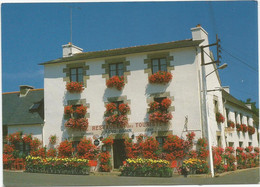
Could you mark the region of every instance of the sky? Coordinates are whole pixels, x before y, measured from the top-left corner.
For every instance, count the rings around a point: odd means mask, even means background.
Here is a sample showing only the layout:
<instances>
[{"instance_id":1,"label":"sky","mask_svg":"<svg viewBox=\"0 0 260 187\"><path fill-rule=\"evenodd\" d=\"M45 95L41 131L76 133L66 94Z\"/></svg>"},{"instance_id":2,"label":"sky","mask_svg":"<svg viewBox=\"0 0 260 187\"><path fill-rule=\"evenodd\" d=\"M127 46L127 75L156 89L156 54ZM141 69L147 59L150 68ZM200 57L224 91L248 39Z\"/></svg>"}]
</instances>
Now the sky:
<instances>
[{"instance_id":1,"label":"sky","mask_svg":"<svg viewBox=\"0 0 260 187\"><path fill-rule=\"evenodd\" d=\"M243 100L250 98L258 103L258 36L257 5L257 1L231 1L205 2L196 2L109 2L67 3L4 3L1 8L2 50L2 92L10 92L19 90L19 85L28 85L38 88L43 88L44 71L44 67L38 64L44 62L62 57L62 45L67 44L70 40L70 8L72 11L72 40L73 44L81 48L86 52L158 43L187 39L192 38L190 29L199 24L209 33L209 39L210 43L216 43L216 33L221 41L222 55L221 64L225 63L229 64L227 68L219 71L222 86L230 86L230 93L238 99Z\"/></svg>"}]
</instances>

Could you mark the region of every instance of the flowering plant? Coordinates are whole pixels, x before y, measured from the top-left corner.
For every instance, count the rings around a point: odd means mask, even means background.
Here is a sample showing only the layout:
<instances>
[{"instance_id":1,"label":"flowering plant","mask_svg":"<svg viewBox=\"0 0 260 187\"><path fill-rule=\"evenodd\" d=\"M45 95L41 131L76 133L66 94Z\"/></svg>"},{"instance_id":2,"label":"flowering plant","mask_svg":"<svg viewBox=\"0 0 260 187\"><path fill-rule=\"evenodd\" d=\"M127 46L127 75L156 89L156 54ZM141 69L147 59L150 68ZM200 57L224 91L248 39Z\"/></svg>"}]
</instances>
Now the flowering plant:
<instances>
[{"instance_id":1,"label":"flowering plant","mask_svg":"<svg viewBox=\"0 0 260 187\"><path fill-rule=\"evenodd\" d=\"M105 172L109 172L111 169L111 165L110 160L111 156L108 151L104 151L106 152L101 152L99 155L100 164L100 168L99 166L100 171Z\"/></svg>"},{"instance_id":2,"label":"flowering plant","mask_svg":"<svg viewBox=\"0 0 260 187\"><path fill-rule=\"evenodd\" d=\"M113 115L117 108L115 103L108 103L106 106L106 110L105 115L110 116L108 115Z\"/></svg>"},{"instance_id":3,"label":"flowering plant","mask_svg":"<svg viewBox=\"0 0 260 187\"><path fill-rule=\"evenodd\" d=\"M36 138L35 138L30 142L30 146L31 150L37 150L41 144L40 140Z\"/></svg>"},{"instance_id":4,"label":"flowering plant","mask_svg":"<svg viewBox=\"0 0 260 187\"><path fill-rule=\"evenodd\" d=\"M125 104L123 103L119 105L119 112L123 115L127 114L130 110L130 108L128 104Z\"/></svg>"},{"instance_id":5,"label":"flowering plant","mask_svg":"<svg viewBox=\"0 0 260 187\"><path fill-rule=\"evenodd\" d=\"M64 109L64 113L65 115L69 115L73 114L74 111L73 110L72 105L67 105L69 106L65 106Z\"/></svg>"},{"instance_id":6,"label":"flowering plant","mask_svg":"<svg viewBox=\"0 0 260 187\"><path fill-rule=\"evenodd\" d=\"M114 76L112 77L106 81L106 84L108 88L110 88L114 87L119 90L123 90L122 89L124 86L125 85L124 80L124 76L119 76L121 77L117 76Z\"/></svg>"},{"instance_id":7,"label":"flowering plant","mask_svg":"<svg viewBox=\"0 0 260 187\"><path fill-rule=\"evenodd\" d=\"M170 162L165 160L161 160L146 159L140 158L132 159L129 158L120 170L121 171L121 175L126 176L141 176L152 177L150 176L159 177L171 177L172 175L172 170L170 167Z\"/></svg>"},{"instance_id":8,"label":"flowering plant","mask_svg":"<svg viewBox=\"0 0 260 187\"><path fill-rule=\"evenodd\" d=\"M243 132L247 132L248 130L248 129L247 125L243 124L242 125L242 130Z\"/></svg>"},{"instance_id":9,"label":"flowering plant","mask_svg":"<svg viewBox=\"0 0 260 187\"><path fill-rule=\"evenodd\" d=\"M22 142L22 132L16 132L11 134L10 133L7 137L7 139L10 143L14 144L18 142Z\"/></svg>"},{"instance_id":10,"label":"flowering plant","mask_svg":"<svg viewBox=\"0 0 260 187\"><path fill-rule=\"evenodd\" d=\"M253 146L249 146L245 148L245 151L249 153L253 151Z\"/></svg>"},{"instance_id":11,"label":"flowering plant","mask_svg":"<svg viewBox=\"0 0 260 187\"><path fill-rule=\"evenodd\" d=\"M78 116L79 118L83 118L85 115L87 111L87 107L86 107L82 105L79 106L78 105L75 111L75 112Z\"/></svg>"},{"instance_id":12,"label":"flowering plant","mask_svg":"<svg viewBox=\"0 0 260 187\"><path fill-rule=\"evenodd\" d=\"M207 173L208 171L208 166L206 161L204 160L202 160L194 158L191 158L187 160L184 160L182 165L181 168L181 173L184 174L190 173L193 174L198 174Z\"/></svg>"},{"instance_id":13,"label":"flowering plant","mask_svg":"<svg viewBox=\"0 0 260 187\"><path fill-rule=\"evenodd\" d=\"M146 140L142 142L141 141L140 146L142 150L143 157L146 158L157 159L156 151L157 151L159 147L159 143L156 139L152 137L149 137L145 139Z\"/></svg>"},{"instance_id":14,"label":"flowering plant","mask_svg":"<svg viewBox=\"0 0 260 187\"><path fill-rule=\"evenodd\" d=\"M251 126L248 126L248 131L249 135L253 135L255 132L255 128Z\"/></svg>"},{"instance_id":15,"label":"flowering plant","mask_svg":"<svg viewBox=\"0 0 260 187\"><path fill-rule=\"evenodd\" d=\"M81 82L69 82L66 84L66 88L68 92L73 93L80 93L84 90L83 85Z\"/></svg>"},{"instance_id":16,"label":"flowering plant","mask_svg":"<svg viewBox=\"0 0 260 187\"><path fill-rule=\"evenodd\" d=\"M58 156L63 158L66 157L71 157L74 150L74 148L72 146L72 142L71 142L67 140L63 141L62 141L58 147L57 150L58 148Z\"/></svg>"},{"instance_id":17,"label":"flowering plant","mask_svg":"<svg viewBox=\"0 0 260 187\"><path fill-rule=\"evenodd\" d=\"M3 153L8 154L13 154L14 150L14 146L12 145L4 144L4 146Z\"/></svg>"},{"instance_id":18,"label":"flowering plant","mask_svg":"<svg viewBox=\"0 0 260 187\"><path fill-rule=\"evenodd\" d=\"M31 156L38 156L42 158L45 158L46 156L46 148L42 147L42 148L35 150L31 150L30 153Z\"/></svg>"},{"instance_id":19,"label":"flowering plant","mask_svg":"<svg viewBox=\"0 0 260 187\"><path fill-rule=\"evenodd\" d=\"M217 112L216 115L216 121L219 123L223 123L225 120L224 116L219 112Z\"/></svg>"},{"instance_id":20,"label":"flowering plant","mask_svg":"<svg viewBox=\"0 0 260 187\"><path fill-rule=\"evenodd\" d=\"M172 102L171 99L167 98L163 99L161 103L155 101L150 103L149 106L150 106L149 113L152 113L156 111L167 111L167 110L170 106Z\"/></svg>"},{"instance_id":21,"label":"flowering plant","mask_svg":"<svg viewBox=\"0 0 260 187\"><path fill-rule=\"evenodd\" d=\"M245 149L241 147L237 147L236 152L238 153L242 153L244 150Z\"/></svg>"},{"instance_id":22,"label":"flowering plant","mask_svg":"<svg viewBox=\"0 0 260 187\"><path fill-rule=\"evenodd\" d=\"M71 118L66 122L65 123L65 127L67 127L73 129L83 130L87 130L88 126L88 119L83 118L75 119Z\"/></svg>"},{"instance_id":23,"label":"flowering plant","mask_svg":"<svg viewBox=\"0 0 260 187\"><path fill-rule=\"evenodd\" d=\"M149 82L153 84L165 84L169 83L172 79L172 74L170 72L162 71L158 71L158 72L153 74L150 76L149 77Z\"/></svg>"},{"instance_id":24,"label":"flowering plant","mask_svg":"<svg viewBox=\"0 0 260 187\"><path fill-rule=\"evenodd\" d=\"M204 138L199 138L197 142L197 146L198 145L202 147L206 147L208 144L206 139Z\"/></svg>"},{"instance_id":25,"label":"flowering plant","mask_svg":"<svg viewBox=\"0 0 260 187\"><path fill-rule=\"evenodd\" d=\"M197 158L198 155L197 154L196 150L191 150L188 154L189 158Z\"/></svg>"},{"instance_id":26,"label":"flowering plant","mask_svg":"<svg viewBox=\"0 0 260 187\"><path fill-rule=\"evenodd\" d=\"M170 107L172 102L170 98L165 98L165 100L164 98L160 104L161 111L162 110L166 110Z\"/></svg>"},{"instance_id":27,"label":"flowering plant","mask_svg":"<svg viewBox=\"0 0 260 187\"><path fill-rule=\"evenodd\" d=\"M234 153L234 148L232 147L226 147L225 150L226 153Z\"/></svg>"},{"instance_id":28,"label":"flowering plant","mask_svg":"<svg viewBox=\"0 0 260 187\"><path fill-rule=\"evenodd\" d=\"M30 144L32 140L32 134L26 135L26 133L23 137L24 144L25 143L26 143Z\"/></svg>"},{"instance_id":29,"label":"flowering plant","mask_svg":"<svg viewBox=\"0 0 260 187\"><path fill-rule=\"evenodd\" d=\"M102 141L104 145L112 146L111 145L113 144L113 140L110 136L108 137L103 139Z\"/></svg>"},{"instance_id":30,"label":"flowering plant","mask_svg":"<svg viewBox=\"0 0 260 187\"><path fill-rule=\"evenodd\" d=\"M233 128L235 127L235 123L233 121L229 120L228 121L227 126Z\"/></svg>"},{"instance_id":31,"label":"flowering plant","mask_svg":"<svg viewBox=\"0 0 260 187\"><path fill-rule=\"evenodd\" d=\"M260 151L259 147L254 147L254 152L259 153L259 149Z\"/></svg>"},{"instance_id":32,"label":"flowering plant","mask_svg":"<svg viewBox=\"0 0 260 187\"><path fill-rule=\"evenodd\" d=\"M155 111L157 112L154 112L150 114L149 113L149 118L150 122L160 122L165 123L169 122L172 118L173 117L171 113L161 112L159 111Z\"/></svg>"},{"instance_id":33,"label":"flowering plant","mask_svg":"<svg viewBox=\"0 0 260 187\"><path fill-rule=\"evenodd\" d=\"M111 126L115 125L113 126L125 127L128 123L128 119L126 115L121 115L116 114L109 116L105 118L106 124Z\"/></svg>"},{"instance_id":34,"label":"flowering plant","mask_svg":"<svg viewBox=\"0 0 260 187\"><path fill-rule=\"evenodd\" d=\"M56 143L57 137L56 135L51 135L49 138L49 140L50 144L54 145Z\"/></svg>"},{"instance_id":35,"label":"flowering plant","mask_svg":"<svg viewBox=\"0 0 260 187\"><path fill-rule=\"evenodd\" d=\"M48 149L48 150L46 154L47 157L56 157L57 155L57 150L53 148L52 148Z\"/></svg>"},{"instance_id":36,"label":"flowering plant","mask_svg":"<svg viewBox=\"0 0 260 187\"><path fill-rule=\"evenodd\" d=\"M240 124L236 124L236 128L238 132L241 131L243 131L243 126Z\"/></svg>"},{"instance_id":37,"label":"flowering plant","mask_svg":"<svg viewBox=\"0 0 260 187\"><path fill-rule=\"evenodd\" d=\"M94 145L93 144L91 139L82 138L80 142L77 147L77 155L78 157L90 160L92 160L96 159L99 152L99 148Z\"/></svg>"},{"instance_id":38,"label":"flowering plant","mask_svg":"<svg viewBox=\"0 0 260 187\"><path fill-rule=\"evenodd\" d=\"M184 144L184 140L175 135L168 135L163 146L163 151L167 153L166 158L166 160L168 160L172 161L176 159L183 159L186 154Z\"/></svg>"}]
</instances>

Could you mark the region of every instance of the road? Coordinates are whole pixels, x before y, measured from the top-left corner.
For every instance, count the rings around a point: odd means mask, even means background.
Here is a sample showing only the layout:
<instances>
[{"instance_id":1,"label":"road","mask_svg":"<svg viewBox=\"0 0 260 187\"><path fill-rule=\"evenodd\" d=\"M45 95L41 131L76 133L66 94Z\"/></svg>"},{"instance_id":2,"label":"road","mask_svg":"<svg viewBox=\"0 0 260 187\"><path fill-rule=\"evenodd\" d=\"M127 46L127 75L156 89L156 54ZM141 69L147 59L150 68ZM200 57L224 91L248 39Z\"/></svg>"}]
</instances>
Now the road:
<instances>
[{"instance_id":1,"label":"road","mask_svg":"<svg viewBox=\"0 0 260 187\"><path fill-rule=\"evenodd\" d=\"M259 184L259 168L255 168L253 169L236 172L213 178L207 177L189 177L187 178L183 176L177 175L173 177L169 178L145 177L133 177L111 176L103 176L89 175L85 176L69 175L43 174L16 172L4 171L3 173L4 185L7 186L66 186L94 186L112 186L139 185L192 185L227 184Z\"/></svg>"}]
</instances>

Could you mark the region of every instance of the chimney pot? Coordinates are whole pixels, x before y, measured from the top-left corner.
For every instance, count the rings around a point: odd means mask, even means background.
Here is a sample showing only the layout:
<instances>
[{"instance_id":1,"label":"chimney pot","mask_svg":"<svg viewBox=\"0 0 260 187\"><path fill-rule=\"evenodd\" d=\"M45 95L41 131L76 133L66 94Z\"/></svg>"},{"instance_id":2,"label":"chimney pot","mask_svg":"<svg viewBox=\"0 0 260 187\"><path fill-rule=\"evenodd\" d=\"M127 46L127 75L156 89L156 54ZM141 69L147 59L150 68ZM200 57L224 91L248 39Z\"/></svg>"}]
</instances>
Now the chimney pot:
<instances>
[{"instance_id":1,"label":"chimney pot","mask_svg":"<svg viewBox=\"0 0 260 187\"><path fill-rule=\"evenodd\" d=\"M29 90L34 89L34 87L26 85L20 85L20 97L26 96L29 91Z\"/></svg>"}]
</instances>

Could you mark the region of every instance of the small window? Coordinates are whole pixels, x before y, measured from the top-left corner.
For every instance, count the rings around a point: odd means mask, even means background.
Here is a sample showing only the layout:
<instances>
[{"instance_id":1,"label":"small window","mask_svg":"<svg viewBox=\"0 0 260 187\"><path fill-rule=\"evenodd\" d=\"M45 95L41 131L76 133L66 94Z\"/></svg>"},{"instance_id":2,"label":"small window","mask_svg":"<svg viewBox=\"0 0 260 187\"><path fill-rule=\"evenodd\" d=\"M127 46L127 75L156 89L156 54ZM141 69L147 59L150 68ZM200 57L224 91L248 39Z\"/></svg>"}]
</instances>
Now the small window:
<instances>
[{"instance_id":1,"label":"small window","mask_svg":"<svg viewBox=\"0 0 260 187\"><path fill-rule=\"evenodd\" d=\"M77 68L71 68L70 71L70 81L73 82L83 82L83 68L81 67Z\"/></svg>"},{"instance_id":2,"label":"small window","mask_svg":"<svg viewBox=\"0 0 260 187\"><path fill-rule=\"evenodd\" d=\"M155 58L157 59L152 59L152 72L153 74L158 72L159 71L167 71L167 67L166 58Z\"/></svg>"},{"instance_id":3,"label":"small window","mask_svg":"<svg viewBox=\"0 0 260 187\"><path fill-rule=\"evenodd\" d=\"M239 147L243 147L243 142L240 141L239 143Z\"/></svg>"},{"instance_id":4,"label":"small window","mask_svg":"<svg viewBox=\"0 0 260 187\"><path fill-rule=\"evenodd\" d=\"M219 111L218 108L218 101L216 100L214 100L214 107L215 113Z\"/></svg>"},{"instance_id":5,"label":"small window","mask_svg":"<svg viewBox=\"0 0 260 187\"><path fill-rule=\"evenodd\" d=\"M243 116L241 112L240 115L240 123L243 124Z\"/></svg>"},{"instance_id":6,"label":"small window","mask_svg":"<svg viewBox=\"0 0 260 187\"><path fill-rule=\"evenodd\" d=\"M229 119L229 109L226 108L226 116L228 122Z\"/></svg>"},{"instance_id":7,"label":"small window","mask_svg":"<svg viewBox=\"0 0 260 187\"><path fill-rule=\"evenodd\" d=\"M217 145L218 147L222 147L221 136L217 136Z\"/></svg>"},{"instance_id":8,"label":"small window","mask_svg":"<svg viewBox=\"0 0 260 187\"><path fill-rule=\"evenodd\" d=\"M234 142L228 142L228 146L231 147L235 148L234 147Z\"/></svg>"},{"instance_id":9,"label":"small window","mask_svg":"<svg viewBox=\"0 0 260 187\"><path fill-rule=\"evenodd\" d=\"M252 142L248 142L248 146L252 146Z\"/></svg>"},{"instance_id":10,"label":"small window","mask_svg":"<svg viewBox=\"0 0 260 187\"><path fill-rule=\"evenodd\" d=\"M249 125L249 117L247 115L247 125Z\"/></svg>"},{"instance_id":11,"label":"small window","mask_svg":"<svg viewBox=\"0 0 260 187\"><path fill-rule=\"evenodd\" d=\"M39 109L40 105L40 103L34 103L30 108L29 110L31 111L35 111Z\"/></svg>"},{"instance_id":12,"label":"small window","mask_svg":"<svg viewBox=\"0 0 260 187\"><path fill-rule=\"evenodd\" d=\"M156 137L156 139L159 143L159 147L162 148L164 143L165 143L165 141L166 137L164 136L159 136L161 137Z\"/></svg>"},{"instance_id":13,"label":"small window","mask_svg":"<svg viewBox=\"0 0 260 187\"><path fill-rule=\"evenodd\" d=\"M110 78L114 76L123 76L124 71L123 64L124 63L117 63L113 64L110 64L109 67L109 74Z\"/></svg>"},{"instance_id":14,"label":"small window","mask_svg":"<svg viewBox=\"0 0 260 187\"><path fill-rule=\"evenodd\" d=\"M237 121L238 115L236 111L235 113L235 121L236 125L237 123L238 119Z\"/></svg>"}]
</instances>

